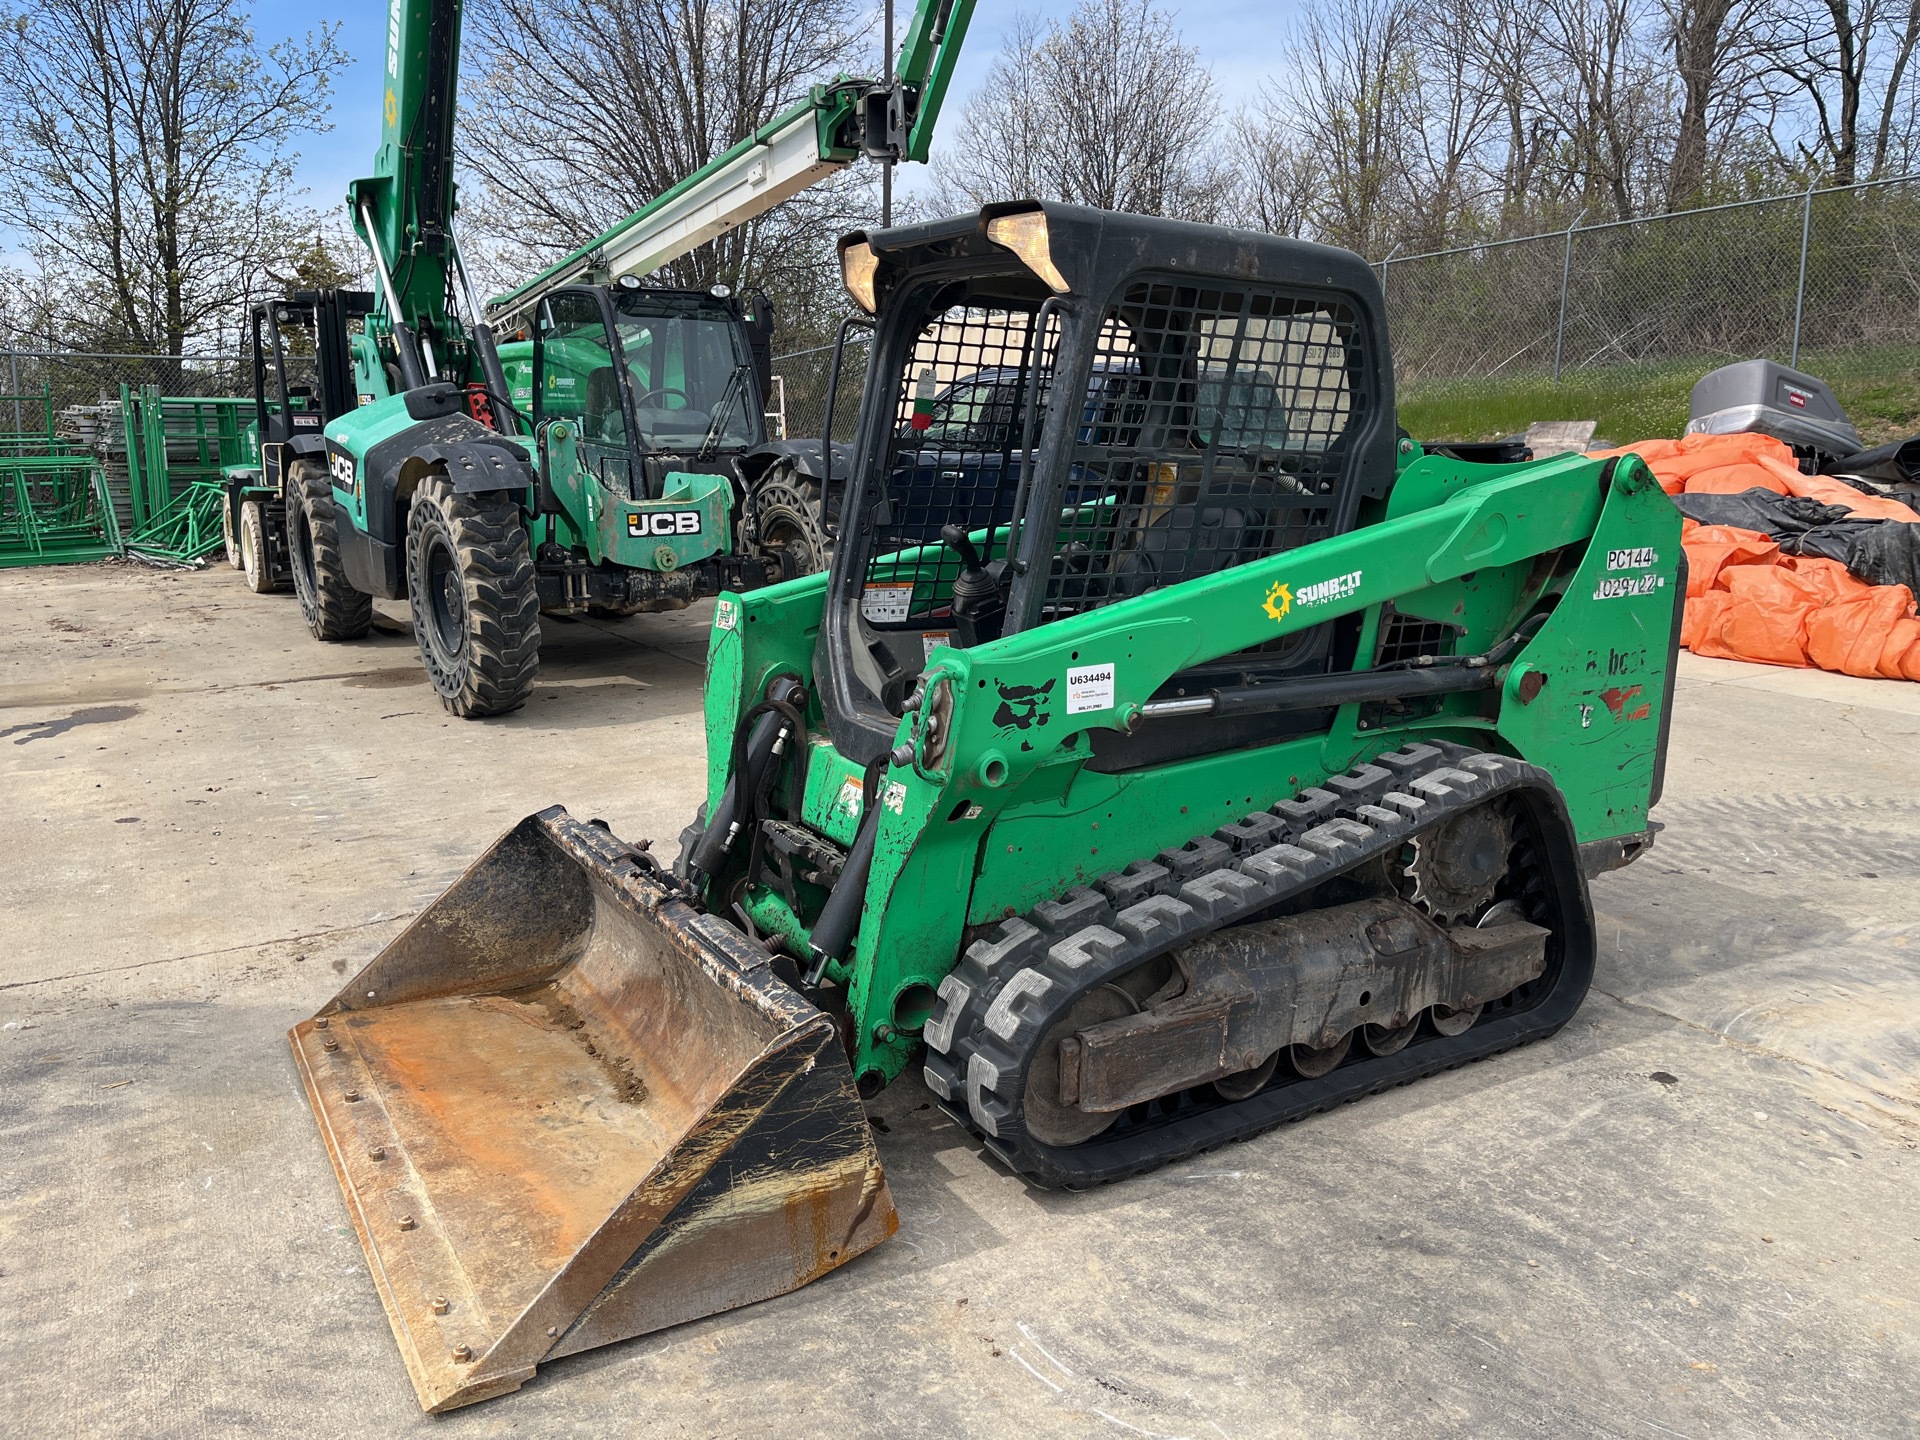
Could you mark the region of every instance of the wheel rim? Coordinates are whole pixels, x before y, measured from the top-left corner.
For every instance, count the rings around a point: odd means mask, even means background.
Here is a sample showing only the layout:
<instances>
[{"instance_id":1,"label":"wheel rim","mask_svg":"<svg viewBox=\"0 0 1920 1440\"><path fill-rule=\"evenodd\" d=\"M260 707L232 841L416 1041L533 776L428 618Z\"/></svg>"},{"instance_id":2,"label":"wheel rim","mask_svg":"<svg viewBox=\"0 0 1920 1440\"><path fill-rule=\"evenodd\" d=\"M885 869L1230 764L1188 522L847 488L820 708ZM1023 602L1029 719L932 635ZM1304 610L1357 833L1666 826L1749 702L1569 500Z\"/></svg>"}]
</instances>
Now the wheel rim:
<instances>
[{"instance_id":1,"label":"wheel rim","mask_svg":"<svg viewBox=\"0 0 1920 1440\"><path fill-rule=\"evenodd\" d=\"M437 652L448 661L456 660L463 652L466 638L467 620L464 590L456 558L443 536L434 535L428 538L423 591L427 606L431 636Z\"/></svg>"},{"instance_id":2,"label":"wheel rim","mask_svg":"<svg viewBox=\"0 0 1920 1440\"><path fill-rule=\"evenodd\" d=\"M289 527L293 565L304 598L311 599L317 596L317 578L313 557L309 518L304 504L292 506Z\"/></svg>"},{"instance_id":3,"label":"wheel rim","mask_svg":"<svg viewBox=\"0 0 1920 1440\"><path fill-rule=\"evenodd\" d=\"M1236 1073L1216 1079L1213 1083L1214 1089L1224 1100L1237 1101L1250 1098L1266 1087L1277 1071L1281 1052L1276 1051L1261 1062Z\"/></svg>"},{"instance_id":4,"label":"wheel rim","mask_svg":"<svg viewBox=\"0 0 1920 1440\"><path fill-rule=\"evenodd\" d=\"M1410 1042L1419 1028L1419 1015L1399 1027L1389 1027L1376 1024L1366 1024L1362 1030L1362 1041L1367 1051L1376 1056L1387 1056L1398 1052Z\"/></svg>"},{"instance_id":5,"label":"wheel rim","mask_svg":"<svg viewBox=\"0 0 1920 1440\"><path fill-rule=\"evenodd\" d=\"M243 525L239 539L239 547L243 570L249 574L253 573L256 568L256 551L253 541L253 533L250 527Z\"/></svg>"},{"instance_id":6,"label":"wheel rim","mask_svg":"<svg viewBox=\"0 0 1920 1440\"><path fill-rule=\"evenodd\" d=\"M1429 1014L1435 1031L1443 1036L1452 1037L1463 1033L1472 1026L1484 1007L1477 1005L1469 1008L1456 1010L1445 1006L1434 1006Z\"/></svg>"}]
</instances>

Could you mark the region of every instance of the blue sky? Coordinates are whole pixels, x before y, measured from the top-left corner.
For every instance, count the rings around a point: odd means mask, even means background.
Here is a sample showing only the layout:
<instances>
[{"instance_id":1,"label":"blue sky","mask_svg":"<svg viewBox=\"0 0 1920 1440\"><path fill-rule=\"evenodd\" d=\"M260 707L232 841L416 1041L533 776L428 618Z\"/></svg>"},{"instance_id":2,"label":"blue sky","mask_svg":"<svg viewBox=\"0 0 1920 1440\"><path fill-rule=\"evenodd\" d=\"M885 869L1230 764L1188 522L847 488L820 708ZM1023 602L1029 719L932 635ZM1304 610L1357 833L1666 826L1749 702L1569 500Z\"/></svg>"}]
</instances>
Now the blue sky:
<instances>
[{"instance_id":1,"label":"blue sky","mask_svg":"<svg viewBox=\"0 0 1920 1440\"><path fill-rule=\"evenodd\" d=\"M333 131L305 141L297 180L308 189L310 203L324 206L343 201L347 182L370 166L377 137L377 118L385 41L386 0L321 0L307 15L341 23L340 42L356 63L337 87L333 109ZM1223 99L1230 107L1254 95L1274 66L1280 22L1295 0L1198 0L1176 10L1186 43L1198 47L1213 73ZM946 114L952 116L982 80L1014 18L1023 11L1043 17L1063 16L1072 9L1071 0L978 0ZM263 43L291 33L284 0L257 4L254 24ZM911 12L912 0L895 0L901 22ZM879 24L876 6L874 28L877 42Z\"/></svg>"}]
</instances>

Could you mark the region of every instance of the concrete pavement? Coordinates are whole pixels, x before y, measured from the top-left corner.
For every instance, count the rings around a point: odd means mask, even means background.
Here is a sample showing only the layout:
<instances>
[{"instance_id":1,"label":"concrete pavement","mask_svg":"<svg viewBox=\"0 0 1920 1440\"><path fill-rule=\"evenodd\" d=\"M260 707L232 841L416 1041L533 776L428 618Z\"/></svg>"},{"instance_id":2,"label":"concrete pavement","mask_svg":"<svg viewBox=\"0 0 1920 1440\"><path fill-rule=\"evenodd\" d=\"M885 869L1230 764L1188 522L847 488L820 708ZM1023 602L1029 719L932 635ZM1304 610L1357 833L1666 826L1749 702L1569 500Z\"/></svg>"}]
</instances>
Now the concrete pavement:
<instances>
[{"instance_id":1,"label":"concrete pavement","mask_svg":"<svg viewBox=\"0 0 1920 1440\"><path fill-rule=\"evenodd\" d=\"M65 1435L1182 1436L1887 1436L1920 1433L1920 686L1685 659L1659 844L1643 862L1595 883L1604 944L1594 994L1559 1037L1122 1185L1083 1195L1037 1194L998 1170L908 1082L873 1105L903 1227L897 1240L798 1294L548 1366L518 1394L435 1420L419 1415L283 1039L514 819L555 801L670 849L701 791L703 611L549 627L537 697L515 717L467 724L440 713L396 607L367 642L323 647L307 638L291 597L252 597L232 575L93 566L0 574L0 845L0 1430Z\"/></svg>"}]
</instances>

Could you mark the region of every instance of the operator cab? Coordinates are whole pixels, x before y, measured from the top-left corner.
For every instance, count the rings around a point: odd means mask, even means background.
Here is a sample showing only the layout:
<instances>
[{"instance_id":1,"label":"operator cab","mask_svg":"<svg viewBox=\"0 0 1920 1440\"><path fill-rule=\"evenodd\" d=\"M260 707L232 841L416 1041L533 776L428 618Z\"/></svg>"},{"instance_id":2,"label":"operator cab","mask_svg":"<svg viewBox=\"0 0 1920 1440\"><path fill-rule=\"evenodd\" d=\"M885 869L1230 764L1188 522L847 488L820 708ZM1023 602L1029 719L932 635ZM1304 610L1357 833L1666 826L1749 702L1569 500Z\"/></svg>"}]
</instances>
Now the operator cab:
<instances>
[{"instance_id":1,"label":"operator cab","mask_svg":"<svg viewBox=\"0 0 1920 1440\"><path fill-rule=\"evenodd\" d=\"M1377 287L1363 264L1344 252L1277 238L1251 247L1244 235L1176 222L1102 215L1072 207L1020 205L842 240L842 267L857 301L873 312L888 298L871 372L874 390L895 400L864 412L815 667L830 731L842 751L866 762L890 747L905 702L936 647L971 647L1343 532L1353 526L1362 494L1384 494L1393 480L1395 438ZM1215 663L1223 677L1175 677L1203 685L1324 670L1334 645L1327 626Z\"/></svg>"},{"instance_id":2,"label":"operator cab","mask_svg":"<svg viewBox=\"0 0 1920 1440\"><path fill-rule=\"evenodd\" d=\"M740 454L765 442L764 367L740 303L726 295L623 284L614 287L572 286L556 291L541 301L532 347L504 346L502 358L516 393L532 393L536 429L548 422L565 419L578 427L581 459L602 484L626 499L658 499L669 471L734 475Z\"/></svg>"}]
</instances>

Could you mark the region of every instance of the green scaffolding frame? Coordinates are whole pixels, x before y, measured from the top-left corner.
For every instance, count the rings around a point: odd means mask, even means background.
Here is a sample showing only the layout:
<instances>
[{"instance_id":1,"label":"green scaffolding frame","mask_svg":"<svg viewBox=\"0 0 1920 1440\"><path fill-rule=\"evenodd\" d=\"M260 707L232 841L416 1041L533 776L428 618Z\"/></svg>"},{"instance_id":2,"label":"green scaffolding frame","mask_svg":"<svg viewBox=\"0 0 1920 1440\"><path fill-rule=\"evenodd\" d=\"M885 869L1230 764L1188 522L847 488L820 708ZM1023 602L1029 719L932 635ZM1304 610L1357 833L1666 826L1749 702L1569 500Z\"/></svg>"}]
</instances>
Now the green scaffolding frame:
<instances>
[{"instance_id":1,"label":"green scaffolding frame","mask_svg":"<svg viewBox=\"0 0 1920 1440\"><path fill-rule=\"evenodd\" d=\"M12 412L19 428L0 434L0 568L90 561L121 553L122 539L104 471L94 456L55 433L51 387L44 387L39 394L0 395L0 414Z\"/></svg>"},{"instance_id":2,"label":"green scaffolding frame","mask_svg":"<svg viewBox=\"0 0 1920 1440\"><path fill-rule=\"evenodd\" d=\"M0 434L0 567L86 562L130 552L148 560L188 564L222 547L223 469L250 461L244 452L246 427L254 402L248 398L163 396L157 386L120 386L120 411L127 462L128 533L122 532L111 487L100 459L56 432L51 389L35 395L0 395L0 412L20 415L17 430Z\"/></svg>"}]
</instances>

